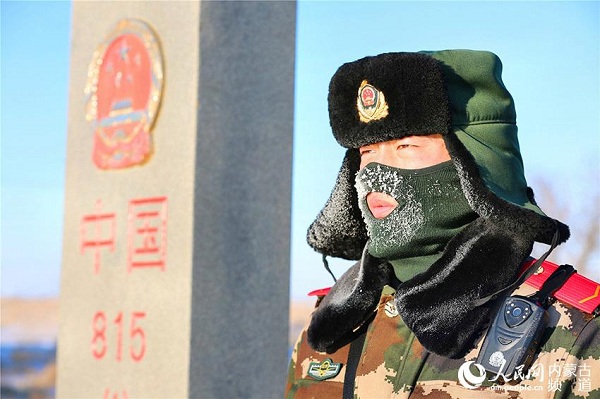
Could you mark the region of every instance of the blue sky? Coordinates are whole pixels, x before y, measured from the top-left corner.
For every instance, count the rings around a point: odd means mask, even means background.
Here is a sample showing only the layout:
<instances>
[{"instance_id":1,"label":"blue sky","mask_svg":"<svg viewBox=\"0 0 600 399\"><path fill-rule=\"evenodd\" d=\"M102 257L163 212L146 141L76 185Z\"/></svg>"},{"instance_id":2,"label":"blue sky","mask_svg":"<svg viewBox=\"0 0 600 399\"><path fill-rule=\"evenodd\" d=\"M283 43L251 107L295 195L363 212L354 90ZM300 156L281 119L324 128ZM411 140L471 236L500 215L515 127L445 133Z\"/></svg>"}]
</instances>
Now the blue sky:
<instances>
[{"instance_id":1,"label":"blue sky","mask_svg":"<svg viewBox=\"0 0 600 399\"><path fill-rule=\"evenodd\" d=\"M51 296L58 294L61 256L64 188L70 31L70 4L66 2L1 2L1 178L2 190L1 203L2 295Z\"/></svg>"},{"instance_id":2,"label":"blue sky","mask_svg":"<svg viewBox=\"0 0 600 399\"><path fill-rule=\"evenodd\" d=\"M516 102L521 145L528 181L534 186L542 184L559 194L556 200L537 199L546 211L570 224L575 236L564 248L556 249L558 260L566 262L577 256L579 246L577 233L584 230L592 208L600 205L589 196L597 195L600 181L600 2L322 2L313 1L298 3L295 114L292 253L292 297L301 298L311 289L331 284L331 279L322 268L320 258L304 242L305 230L328 198L344 152L334 141L329 128L326 99L329 79L342 63L388 51L409 51L463 48L490 50L499 55L504 64L504 81ZM70 2L9 2L1 2L1 196L2 295L53 296L59 292L61 254L70 31ZM600 276L599 257L596 251L589 274ZM348 262L333 262L334 272L341 275Z\"/></svg>"}]
</instances>

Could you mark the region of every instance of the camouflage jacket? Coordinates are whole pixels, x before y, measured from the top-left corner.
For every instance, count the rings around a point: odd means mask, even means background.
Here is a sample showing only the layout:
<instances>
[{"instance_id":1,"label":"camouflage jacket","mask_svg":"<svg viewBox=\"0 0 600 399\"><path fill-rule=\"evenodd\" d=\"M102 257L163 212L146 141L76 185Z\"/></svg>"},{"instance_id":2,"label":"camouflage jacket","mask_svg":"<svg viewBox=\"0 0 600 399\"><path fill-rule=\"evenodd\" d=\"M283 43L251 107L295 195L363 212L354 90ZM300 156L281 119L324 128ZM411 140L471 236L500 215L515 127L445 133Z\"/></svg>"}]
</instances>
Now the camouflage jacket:
<instances>
[{"instance_id":1,"label":"camouflage jacket","mask_svg":"<svg viewBox=\"0 0 600 399\"><path fill-rule=\"evenodd\" d=\"M550 319L532 363L525 375L509 375L504 382L496 375L478 373L477 364L467 363L476 361L483 338L476 347L462 359L449 359L427 352L399 316L393 302L394 290L386 285L383 291L373 320L367 328L356 368L353 392L354 398L425 398L429 399L540 398L600 398L600 318L595 318L557 300L548 310ZM285 398L342 398L344 390L344 381L351 343L330 354L313 351L306 341L306 331L304 329L295 345L290 363ZM536 290L524 284L513 294L528 295Z\"/></svg>"}]
</instances>

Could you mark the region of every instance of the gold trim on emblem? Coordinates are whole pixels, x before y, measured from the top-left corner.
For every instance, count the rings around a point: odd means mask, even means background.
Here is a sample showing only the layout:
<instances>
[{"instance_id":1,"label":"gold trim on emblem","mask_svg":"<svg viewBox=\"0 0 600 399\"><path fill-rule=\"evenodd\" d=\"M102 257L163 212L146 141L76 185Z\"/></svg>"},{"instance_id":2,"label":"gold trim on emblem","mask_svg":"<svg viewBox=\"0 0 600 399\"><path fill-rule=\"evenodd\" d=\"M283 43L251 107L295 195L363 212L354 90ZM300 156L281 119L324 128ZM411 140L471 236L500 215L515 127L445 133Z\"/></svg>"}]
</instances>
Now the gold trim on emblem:
<instances>
[{"instance_id":1,"label":"gold trim on emblem","mask_svg":"<svg viewBox=\"0 0 600 399\"><path fill-rule=\"evenodd\" d=\"M366 81L368 80L363 80L358 90L357 103L357 108L359 113L359 117L362 122L367 123L372 121L381 119L387 116L389 112L387 103L386 103L384 94Z\"/></svg>"}]
</instances>

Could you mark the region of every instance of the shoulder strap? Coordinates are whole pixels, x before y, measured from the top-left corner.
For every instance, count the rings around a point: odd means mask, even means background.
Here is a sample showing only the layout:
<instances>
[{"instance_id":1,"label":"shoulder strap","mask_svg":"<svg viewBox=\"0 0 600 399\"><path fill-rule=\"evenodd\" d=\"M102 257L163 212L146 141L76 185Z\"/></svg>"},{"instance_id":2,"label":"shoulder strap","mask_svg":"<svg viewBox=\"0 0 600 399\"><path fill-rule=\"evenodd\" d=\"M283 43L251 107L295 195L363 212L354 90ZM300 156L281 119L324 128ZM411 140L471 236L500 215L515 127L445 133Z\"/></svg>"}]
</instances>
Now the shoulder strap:
<instances>
[{"instance_id":1,"label":"shoulder strap","mask_svg":"<svg viewBox=\"0 0 600 399\"><path fill-rule=\"evenodd\" d=\"M600 315L600 284L589 279L575 272L553 295L557 299L586 313L595 316ZM548 261L543 261L539 267L535 271L525 282L528 285L539 290L547 279L560 267L558 265ZM524 268L528 269L536 263L536 259L531 259L524 263Z\"/></svg>"},{"instance_id":2,"label":"shoulder strap","mask_svg":"<svg viewBox=\"0 0 600 399\"><path fill-rule=\"evenodd\" d=\"M356 373L366 336L366 332L365 332L351 342L349 350L348 357L344 379L343 394L343 399L354 399L354 389Z\"/></svg>"}]
</instances>

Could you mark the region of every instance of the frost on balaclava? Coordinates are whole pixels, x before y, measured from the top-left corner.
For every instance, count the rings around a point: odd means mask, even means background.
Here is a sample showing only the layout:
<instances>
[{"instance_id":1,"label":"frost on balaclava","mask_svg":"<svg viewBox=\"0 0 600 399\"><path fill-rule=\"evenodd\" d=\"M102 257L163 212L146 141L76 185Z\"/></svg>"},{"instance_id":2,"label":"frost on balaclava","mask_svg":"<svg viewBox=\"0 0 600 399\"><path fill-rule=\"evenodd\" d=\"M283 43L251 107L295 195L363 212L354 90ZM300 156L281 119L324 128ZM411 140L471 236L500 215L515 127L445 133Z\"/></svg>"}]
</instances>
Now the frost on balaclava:
<instances>
[{"instance_id":1,"label":"frost on balaclava","mask_svg":"<svg viewBox=\"0 0 600 399\"><path fill-rule=\"evenodd\" d=\"M451 160L432 166L415 170L401 169L377 163L370 163L357 174L356 182L359 204L369 235L368 250L371 255L391 262L394 267L397 278L404 281L425 270L440 256L448 241L470 222L477 218L477 214L470 207L462 191L459 178ZM389 215L381 219L374 218L365 199L370 192L379 192L387 194L394 198L399 204Z\"/></svg>"}]
</instances>

